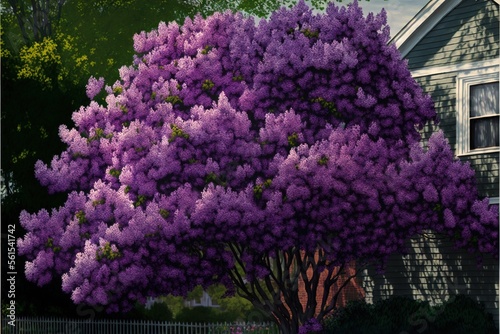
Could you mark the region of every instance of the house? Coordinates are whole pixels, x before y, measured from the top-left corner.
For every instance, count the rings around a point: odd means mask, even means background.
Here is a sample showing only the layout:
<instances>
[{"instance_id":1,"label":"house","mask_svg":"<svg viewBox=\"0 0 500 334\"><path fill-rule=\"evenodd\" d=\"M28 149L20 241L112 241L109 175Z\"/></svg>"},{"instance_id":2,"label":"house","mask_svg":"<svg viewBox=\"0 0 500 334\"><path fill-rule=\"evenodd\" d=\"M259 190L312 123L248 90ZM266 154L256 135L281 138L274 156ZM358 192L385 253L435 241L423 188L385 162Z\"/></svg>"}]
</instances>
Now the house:
<instances>
[{"instance_id":1,"label":"house","mask_svg":"<svg viewBox=\"0 0 500 334\"><path fill-rule=\"evenodd\" d=\"M202 296L198 299L185 300L184 302L184 306L187 307L196 307L200 306L205 307L219 308L221 306L214 303L211 297L206 291L202 291Z\"/></svg>"},{"instance_id":2,"label":"house","mask_svg":"<svg viewBox=\"0 0 500 334\"><path fill-rule=\"evenodd\" d=\"M431 133L439 129L444 132L457 158L469 162L476 171L480 195L489 198L491 204L499 204L499 116L499 0L430 0L425 7L392 39L407 62L413 76L426 92L432 96L440 121L439 125L431 125L424 129L424 138L428 138ZM498 261L488 257L484 259L483 268L477 268L475 256L453 249L450 243L432 231L409 241L410 251L408 255L393 256L384 275L376 275L373 269L365 270L363 277L363 285L368 303L394 295L403 295L437 304L458 293L465 294L482 303L493 315L498 327L499 309L499 270ZM425 321L432 321L433 317L427 317Z\"/></svg>"}]
</instances>

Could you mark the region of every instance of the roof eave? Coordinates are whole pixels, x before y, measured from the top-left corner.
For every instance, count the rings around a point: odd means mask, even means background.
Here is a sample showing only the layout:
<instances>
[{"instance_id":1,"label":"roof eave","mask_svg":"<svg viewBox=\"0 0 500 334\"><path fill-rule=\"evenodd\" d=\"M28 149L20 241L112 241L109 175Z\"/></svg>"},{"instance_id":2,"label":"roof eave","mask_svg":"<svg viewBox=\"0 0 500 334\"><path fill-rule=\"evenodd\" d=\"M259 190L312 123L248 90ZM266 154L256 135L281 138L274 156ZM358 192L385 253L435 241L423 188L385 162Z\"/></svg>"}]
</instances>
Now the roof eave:
<instances>
[{"instance_id":1,"label":"roof eave","mask_svg":"<svg viewBox=\"0 0 500 334\"><path fill-rule=\"evenodd\" d=\"M430 0L395 36L390 43L395 43L403 58L407 55L416 44L445 16L459 4L463 0ZM494 0L495 2L499 2L500 0Z\"/></svg>"}]
</instances>

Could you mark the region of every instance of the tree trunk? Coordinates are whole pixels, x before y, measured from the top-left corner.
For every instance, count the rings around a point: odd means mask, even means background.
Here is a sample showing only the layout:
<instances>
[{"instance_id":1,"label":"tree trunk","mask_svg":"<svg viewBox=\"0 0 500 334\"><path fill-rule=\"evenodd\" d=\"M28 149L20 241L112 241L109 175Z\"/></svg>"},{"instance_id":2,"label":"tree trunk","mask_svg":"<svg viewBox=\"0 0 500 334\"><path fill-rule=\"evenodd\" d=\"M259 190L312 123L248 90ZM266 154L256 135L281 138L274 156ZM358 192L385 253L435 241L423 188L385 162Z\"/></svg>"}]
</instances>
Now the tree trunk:
<instances>
[{"instance_id":1,"label":"tree trunk","mask_svg":"<svg viewBox=\"0 0 500 334\"><path fill-rule=\"evenodd\" d=\"M245 264L241 259L243 254L247 254L245 250L235 245L229 246L238 265L230 272L231 279L238 289L241 296L252 302L254 306L263 312L272 315L282 334L297 334L301 326L314 318L319 322L336 309L338 298L345 288L356 275L358 271L348 272L349 264L344 263L335 266L328 260L325 252L320 249L315 252L308 253L302 250L296 249L285 251L277 251L271 256L255 255L253 265L257 264L270 272L265 278L248 278Z\"/></svg>"},{"instance_id":2,"label":"tree trunk","mask_svg":"<svg viewBox=\"0 0 500 334\"><path fill-rule=\"evenodd\" d=\"M28 33L27 33L24 20L25 20L25 15L24 10L17 0L10 0L8 1L11 7L16 18L17 22L22 34L24 40L27 45L30 41L30 39Z\"/></svg>"},{"instance_id":3,"label":"tree trunk","mask_svg":"<svg viewBox=\"0 0 500 334\"><path fill-rule=\"evenodd\" d=\"M44 38L52 35L54 24L58 22L61 18L63 5L65 4L66 0L34 0L23 2L16 0L8 0L16 19L24 40L27 45L35 41L40 41ZM33 36L29 35L26 26L31 28Z\"/></svg>"}]
</instances>

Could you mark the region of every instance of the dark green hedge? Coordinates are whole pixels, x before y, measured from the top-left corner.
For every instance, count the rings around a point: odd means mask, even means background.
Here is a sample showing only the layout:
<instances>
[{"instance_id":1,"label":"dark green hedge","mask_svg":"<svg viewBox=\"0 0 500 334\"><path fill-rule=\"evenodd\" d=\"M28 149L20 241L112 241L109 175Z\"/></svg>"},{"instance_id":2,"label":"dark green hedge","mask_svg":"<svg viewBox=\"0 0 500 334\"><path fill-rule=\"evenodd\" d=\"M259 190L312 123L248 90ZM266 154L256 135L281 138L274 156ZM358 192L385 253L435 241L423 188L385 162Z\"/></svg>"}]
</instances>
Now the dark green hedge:
<instances>
[{"instance_id":1,"label":"dark green hedge","mask_svg":"<svg viewBox=\"0 0 500 334\"><path fill-rule=\"evenodd\" d=\"M463 333L472 334L476 333L481 334L498 333L492 315L486 312L484 306L464 295L456 295L442 305L430 306L428 302L418 301L403 297L394 296L388 299L371 304L361 301L350 302L345 308L340 309L324 323L325 334L340 334L344 333L353 334L399 334L403 333L414 334L459 334Z\"/></svg>"}]
</instances>

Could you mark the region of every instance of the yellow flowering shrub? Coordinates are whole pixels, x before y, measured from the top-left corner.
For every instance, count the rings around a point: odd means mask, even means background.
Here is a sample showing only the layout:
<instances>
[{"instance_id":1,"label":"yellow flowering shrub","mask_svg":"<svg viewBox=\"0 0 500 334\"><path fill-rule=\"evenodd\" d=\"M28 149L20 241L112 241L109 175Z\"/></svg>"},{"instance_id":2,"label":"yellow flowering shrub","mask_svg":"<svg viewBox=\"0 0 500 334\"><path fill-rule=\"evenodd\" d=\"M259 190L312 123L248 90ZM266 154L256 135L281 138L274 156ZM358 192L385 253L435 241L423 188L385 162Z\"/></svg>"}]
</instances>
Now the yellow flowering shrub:
<instances>
[{"instance_id":1,"label":"yellow flowering shrub","mask_svg":"<svg viewBox=\"0 0 500 334\"><path fill-rule=\"evenodd\" d=\"M68 34L57 32L52 39L47 37L40 42L36 42L29 46L23 46L19 53L20 63L17 75L20 78L36 80L46 87L51 88L57 85L64 86L64 82L68 80L73 84L85 83L90 75L90 70L94 62L90 61L88 55L81 53L77 46L78 44L77 38Z\"/></svg>"},{"instance_id":2,"label":"yellow flowering shrub","mask_svg":"<svg viewBox=\"0 0 500 334\"><path fill-rule=\"evenodd\" d=\"M36 42L29 46L23 46L20 51L19 55L21 63L18 73L18 78L32 79L40 82L48 87L52 87L54 83L50 72L56 69L62 65L61 57L58 51L58 47L56 43L53 39L46 37L40 42Z\"/></svg>"},{"instance_id":3,"label":"yellow flowering shrub","mask_svg":"<svg viewBox=\"0 0 500 334\"><path fill-rule=\"evenodd\" d=\"M3 38L0 38L0 58L3 59L10 57L11 57L11 52L7 49L4 41ZM0 29L0 34L3 35L3 30Z\"/></svg>"}]
</instances>

